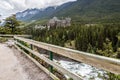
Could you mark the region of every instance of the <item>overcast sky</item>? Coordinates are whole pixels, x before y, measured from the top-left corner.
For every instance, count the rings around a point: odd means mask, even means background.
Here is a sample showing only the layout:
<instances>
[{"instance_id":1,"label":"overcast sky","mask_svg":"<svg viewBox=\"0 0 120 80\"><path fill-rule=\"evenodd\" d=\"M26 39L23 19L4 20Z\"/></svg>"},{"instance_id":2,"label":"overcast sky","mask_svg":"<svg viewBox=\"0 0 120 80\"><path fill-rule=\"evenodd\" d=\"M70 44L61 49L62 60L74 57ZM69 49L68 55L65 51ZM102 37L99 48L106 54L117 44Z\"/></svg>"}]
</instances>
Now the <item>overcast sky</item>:
<instances>
[{"instance_id":1,"label":"overcast sky","mask_svg":"<svg viewBox=\"0 0 120 80\"><path fill-rule=\"evenodd\" d=\"M0 0L0 12L1 18L4 18L10 16L12 14L14 14L18 12L23 11L29 8L45 8L49 6L53 6L60 5L67 2L72 1L77 1L75 0Z\"/></svg>"}]
</instances>

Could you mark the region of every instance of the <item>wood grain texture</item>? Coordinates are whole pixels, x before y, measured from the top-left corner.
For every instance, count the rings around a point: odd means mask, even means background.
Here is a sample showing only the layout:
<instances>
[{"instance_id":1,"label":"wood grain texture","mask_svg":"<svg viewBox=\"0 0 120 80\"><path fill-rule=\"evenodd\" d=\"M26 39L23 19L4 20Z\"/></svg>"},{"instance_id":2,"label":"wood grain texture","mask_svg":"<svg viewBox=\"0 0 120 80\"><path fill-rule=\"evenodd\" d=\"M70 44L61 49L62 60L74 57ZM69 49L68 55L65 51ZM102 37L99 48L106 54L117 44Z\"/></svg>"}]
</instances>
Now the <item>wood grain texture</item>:
<instances>
[{"instance_id":1,"label":"wood grain texture","mask_svg":"<svg viewBox=\"0 0 120 80\"><path fill-rule=\"evenodd\" d=\"M16 36L21 37L33 37L30 35L9 35L5 34L7 35L3 34L0 34L0 37L12 37Z\"/></svg>"}]
</instances>

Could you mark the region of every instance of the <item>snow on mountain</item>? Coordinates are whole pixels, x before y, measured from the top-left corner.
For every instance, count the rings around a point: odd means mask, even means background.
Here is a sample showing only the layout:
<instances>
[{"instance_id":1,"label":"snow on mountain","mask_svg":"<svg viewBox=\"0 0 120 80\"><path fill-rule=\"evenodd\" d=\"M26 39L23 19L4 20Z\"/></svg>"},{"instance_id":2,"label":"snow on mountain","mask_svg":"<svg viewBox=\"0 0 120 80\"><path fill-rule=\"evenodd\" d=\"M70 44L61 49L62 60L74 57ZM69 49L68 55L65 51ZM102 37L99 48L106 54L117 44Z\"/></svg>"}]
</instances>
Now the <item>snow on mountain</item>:
<instances>
[{"instance_id":1,"label":"snow on mountain","mask_svg":"<svg viewBox=\"0 0 120 80\"><path fill-rule=\"evenodd\" d=\"M39 13L40 10L35 8L36 9L28 9L22 12L20 12L16 13L16 16L19 20L19 18L23 18L29 15L34 15L38 13Z\"/></svg>"}]
</instances>

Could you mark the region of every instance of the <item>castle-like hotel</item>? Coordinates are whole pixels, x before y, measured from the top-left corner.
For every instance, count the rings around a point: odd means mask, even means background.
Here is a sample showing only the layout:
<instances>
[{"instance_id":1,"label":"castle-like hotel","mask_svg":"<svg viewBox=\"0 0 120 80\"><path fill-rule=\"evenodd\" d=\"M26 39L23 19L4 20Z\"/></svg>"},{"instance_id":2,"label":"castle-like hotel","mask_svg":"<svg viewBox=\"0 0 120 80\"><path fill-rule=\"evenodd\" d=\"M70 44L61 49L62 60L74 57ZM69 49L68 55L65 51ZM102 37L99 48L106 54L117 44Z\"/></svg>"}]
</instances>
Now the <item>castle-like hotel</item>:
<instances>
[{"instance_id":1,"label":"castle-like hotel","mask_svg":"<svg viewBox=\"0 0 120 80\"><path fill-rule=\"evenodd\" d=\"M50 28L54 27L52 28L57 27L55 28L60 27L64 27L71 26L71 18L69 18L69 17L61 20L56 17L54 17L48 21L47 26L51 27Z\"/></svg>"},{"instance_id":2,"label":"castle-like hotel","mask_svg":"<svg viewBox=\"0 0 120 80\"><path fill-rule=\"evenodd\" d=\"M49 20L46 24L46 25L41 26L43 25L35 25L35 29L43 29L47 28L49 30L51 28L65 27L71 26L71 18L67 17L67 18L61 20L56 17L53 17L53 18Z\"/></svg>"}]
</instances>

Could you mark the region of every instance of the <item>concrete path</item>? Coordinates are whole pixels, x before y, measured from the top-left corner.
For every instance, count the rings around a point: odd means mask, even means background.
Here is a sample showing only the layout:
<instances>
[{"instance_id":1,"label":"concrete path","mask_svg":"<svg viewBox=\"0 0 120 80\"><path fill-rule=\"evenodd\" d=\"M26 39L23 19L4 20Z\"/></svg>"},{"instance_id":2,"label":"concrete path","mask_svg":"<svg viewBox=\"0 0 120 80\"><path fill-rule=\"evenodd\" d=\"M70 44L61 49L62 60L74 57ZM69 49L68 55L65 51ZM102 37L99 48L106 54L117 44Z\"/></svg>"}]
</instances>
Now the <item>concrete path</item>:
<instances>
[{"instance_id":1,"label":"concrete path","mask_svg":"<svg viewBox=\"0 0 120 80\"><path fill-rule=\"evenodd\" d=\"M27 80L27 75L24 74L20 65L19 64L19 63L14 55L12 50L11 49L7 47L8 46L4 44L0 44L0 80Z\"/></svg>"},{"instance_id":2,"label":"concrete path","mask_svg":"<svg viewBox=\"0 0 120 80\"><path fill-rule=\"evenodd\" d=\"M7 47L7 45L5 44L0 44L0 80L51 80L51 77L50 79L48 75L47 75L41 70L30 60L24 55L20 53L20 52L15 49Z\"/></svg>"}]
</instances>

